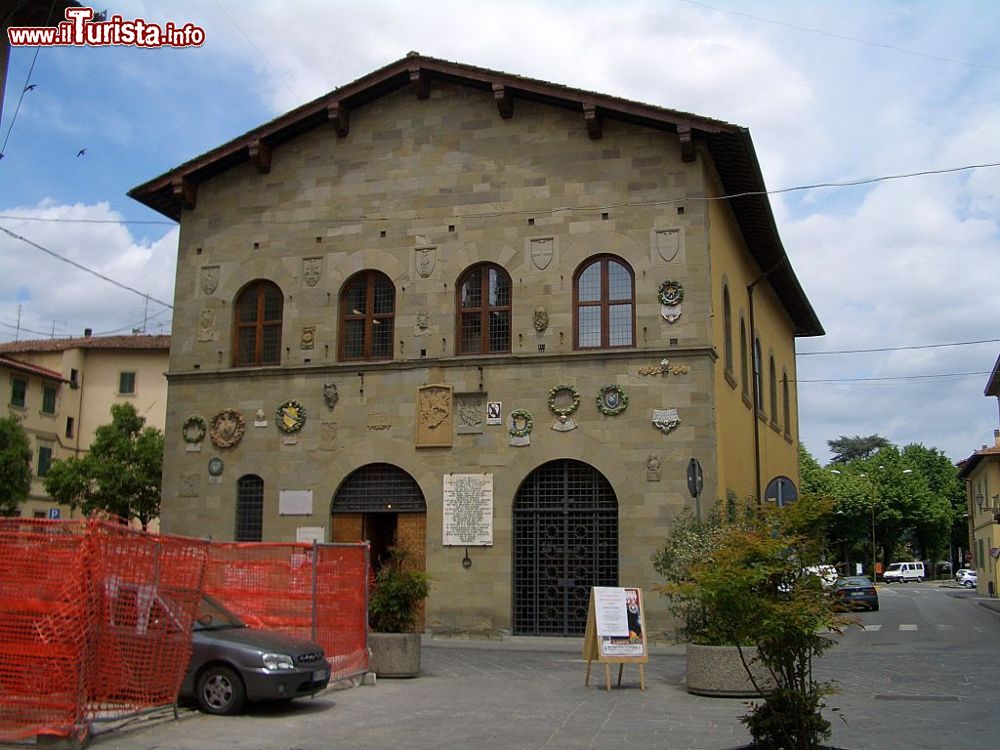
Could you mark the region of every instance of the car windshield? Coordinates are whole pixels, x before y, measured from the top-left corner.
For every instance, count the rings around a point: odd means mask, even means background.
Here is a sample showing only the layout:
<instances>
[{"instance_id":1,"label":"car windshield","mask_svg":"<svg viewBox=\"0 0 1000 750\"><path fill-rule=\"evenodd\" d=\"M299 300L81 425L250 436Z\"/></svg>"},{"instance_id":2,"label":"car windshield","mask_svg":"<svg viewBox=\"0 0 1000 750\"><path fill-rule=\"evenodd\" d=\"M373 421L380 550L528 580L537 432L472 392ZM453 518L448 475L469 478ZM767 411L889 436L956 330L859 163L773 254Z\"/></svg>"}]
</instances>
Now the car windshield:
<instances>
[{"instance_id":1,"label":"car windshield","mask_svg":"<svg viewBox=\"0 0 1000 750\"><path fill-rule=\"evenodd\" d=\"M201 600L195 622L194 630L213 630L243 628L248 627L240 618L214 599L206 595Z\"/></svg>"},{"instance_id":2,"label":"car windshield","mask_svg":"<svg viewBox=\"0 0 1000 750\"><path fill-rule=\"evenodd\" d=\"M872 587L873 585L870 579L866 577L852 577L840 579L836 583L836 587L841 588Z\"/></svg>"},{"instance_id":3,"label":"car windshield","mask_svg":"<svg viewBox=\"0 0 1000 750\"><path fill-rule=\"evenodd\" d=\"M892 571L898 571L902 569L902 564L898 563L893 563L893 564L888 565L887 572Z\"/></svg>"}]
</instances>

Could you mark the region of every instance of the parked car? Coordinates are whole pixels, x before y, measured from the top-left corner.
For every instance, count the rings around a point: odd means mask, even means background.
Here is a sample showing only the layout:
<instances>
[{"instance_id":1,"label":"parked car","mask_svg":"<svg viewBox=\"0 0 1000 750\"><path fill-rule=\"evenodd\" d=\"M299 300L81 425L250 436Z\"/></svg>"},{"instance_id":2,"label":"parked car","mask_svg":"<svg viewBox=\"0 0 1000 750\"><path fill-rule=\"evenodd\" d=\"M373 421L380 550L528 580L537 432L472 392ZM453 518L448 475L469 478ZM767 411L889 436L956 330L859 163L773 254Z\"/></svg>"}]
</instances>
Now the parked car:
<instances>
[{"instance_id":1,"label":"parked car","mask_svg":"<svg viewBox=\"0 0 1000 750\"><path fill-rule=\"evenodd\" d=\"M833 586L837 580L839 575L836 569L833 565L821 565L817 566L810 566L805 568L806 573L819 577L824 588L829 588Z\"/></svg>"},{"instance_id":2,"label":"parked car","mask_svg":"<svg viewBox=\"0 0 1000 750\"><path fill-rule=\"evenodd\" d=\"M955 578L956 582L960 582L964 575L968 573L976 574L976 571L973 569L966 568L962 568L957 570L955 574Z\"/></svg>"},{"instance_id":3,"label":"parked car","mask_svg":"<svg viewBox=\"0 0 1000 750\"><path fill-rule=\"evenodd\" d=\"M194 697L200 708L207 713L225 715L239 713L247 701L287 700L313 695L328 687L330 672L323 648L317 644L276 632L251 628L216 600L206 595L201 602L192 633L192 656L180 690L181 696Z\"/></svg>"},{"instance_id":4,"label":"parked car","mask_svg":"<svg viewBox=\"0 0 1000 750\"><path fill-rule=\"evenodd\" d=\"M923 581L926 576L925 569L923 562L915 561L910 562L901 562L893 563L888 566L883 574L883 579L884 583L913 581L918 582Z\"/></svg>"},{"instance_id":5,"label":"parked car","mask_svg":"<svg viewBox=\"0 0 1000 750\"><path fill-rule=\"evenodd\" d=\"M960 584L967 588L973 589L977 587L977 572L974 570L967 569L964 573L958 580Z\"/></svg>"},{"instance_id":6,"label":"parked car","mask_svg":"<svg viewBox=\"0 0 1000 750\"><path fill-rule=\"evenodd\" d=\"M842 607L850 609L866 608L875 611L879 611L879 600L877 591L871 579L866 576L852 576L838 579L834 584L832 593L835 603Z\"/></svg>"}]
</instances>

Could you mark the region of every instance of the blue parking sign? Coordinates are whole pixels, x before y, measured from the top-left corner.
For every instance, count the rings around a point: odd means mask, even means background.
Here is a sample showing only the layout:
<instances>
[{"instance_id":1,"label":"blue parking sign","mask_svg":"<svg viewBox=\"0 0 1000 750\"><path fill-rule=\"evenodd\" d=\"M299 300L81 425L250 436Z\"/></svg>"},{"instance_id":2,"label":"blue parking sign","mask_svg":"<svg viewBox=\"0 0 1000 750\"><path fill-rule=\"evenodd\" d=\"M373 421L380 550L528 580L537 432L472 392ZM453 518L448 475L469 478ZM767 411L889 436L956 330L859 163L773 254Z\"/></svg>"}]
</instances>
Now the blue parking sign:
<instances>
[{"instance_id":1,"label":"blue parking sign","mask_svg":"<svg viewBox=\"0 0 1000 750\"><path fill-rule=\"evenodd\" d=\"M60 518L60 508L50 508L48 512L48 518L52 520L56 520Z\"/></svg>"}]
</instances>

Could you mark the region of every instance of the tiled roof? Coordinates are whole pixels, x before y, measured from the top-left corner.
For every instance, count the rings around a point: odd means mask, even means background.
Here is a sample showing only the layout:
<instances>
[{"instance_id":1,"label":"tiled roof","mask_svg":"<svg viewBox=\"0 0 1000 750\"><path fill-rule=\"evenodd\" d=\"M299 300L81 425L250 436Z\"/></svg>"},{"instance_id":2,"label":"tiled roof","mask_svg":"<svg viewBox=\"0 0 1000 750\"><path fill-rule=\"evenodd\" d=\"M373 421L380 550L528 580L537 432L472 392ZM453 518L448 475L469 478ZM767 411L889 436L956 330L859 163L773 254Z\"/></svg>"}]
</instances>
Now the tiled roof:
<instances>
[{"instance_id":1,"label":"tiled roof","mask_svg":"<svg viewBox=\"0 0 1000 750\"><path fill-rule=\"evenodd\" d=\"M0 343L0 354L47 352L55 352L78 348L87 349L161 350L169 351L170 343L170 335L125 335L101 337L88 336L69 338L32 340Z\"/></svg>"},{"instance_id":2,"label":"tiled roof","mask_svg":"<svg viewBox=\"0 0 1000 750\"><path fill-rule=\"evenodd\" d=\"M64 382L70 382L61 373L50 369L27 363L22 362L8 357L0 356L0 367L5 367L28 374L32 374L42 378L52 380Z\"/></svg>"},{"instance_id":3,"label":"tiled roof","mask_svg":"<svg viewBox=\"0 0 1000 750\"><path fill-rule=\"evenodd\" d=\"M968 477L979 463L986 458L990 456L1000 456L1000 444L994 446L986 447L976 451L969 457L957 463L959 470L959 477L963 479Z\"/></svg>"}]
</instances>

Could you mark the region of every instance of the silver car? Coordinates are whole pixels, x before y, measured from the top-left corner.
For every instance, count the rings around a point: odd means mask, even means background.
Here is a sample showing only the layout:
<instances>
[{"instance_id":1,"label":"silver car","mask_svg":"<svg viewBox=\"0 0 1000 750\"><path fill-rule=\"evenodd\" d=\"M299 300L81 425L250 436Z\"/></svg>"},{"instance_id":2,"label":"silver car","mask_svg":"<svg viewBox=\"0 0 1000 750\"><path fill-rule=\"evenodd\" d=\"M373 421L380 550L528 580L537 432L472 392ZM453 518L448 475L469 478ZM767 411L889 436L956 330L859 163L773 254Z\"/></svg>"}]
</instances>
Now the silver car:
<instances>
[{"instance_id":1,"label":"silver car","mask_svg":"<svg viewBox=\"0 0 1000 750\"><path fill-rule=\"evenodd\" d=\"M201 602L192 633L192 656L181 687L181 695L195 698L200 708L207 713L228 715L238 713L248 701L288 700L313 695L328 687L330 672L322 646L277 632L253 629L211 597L205 596Z\"/></svg>"}]
</instances>

